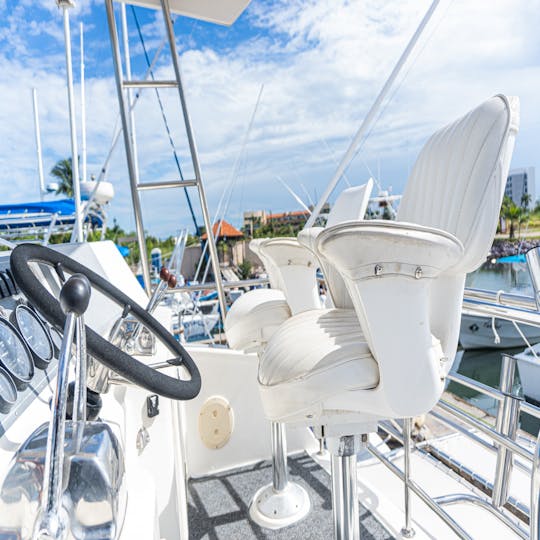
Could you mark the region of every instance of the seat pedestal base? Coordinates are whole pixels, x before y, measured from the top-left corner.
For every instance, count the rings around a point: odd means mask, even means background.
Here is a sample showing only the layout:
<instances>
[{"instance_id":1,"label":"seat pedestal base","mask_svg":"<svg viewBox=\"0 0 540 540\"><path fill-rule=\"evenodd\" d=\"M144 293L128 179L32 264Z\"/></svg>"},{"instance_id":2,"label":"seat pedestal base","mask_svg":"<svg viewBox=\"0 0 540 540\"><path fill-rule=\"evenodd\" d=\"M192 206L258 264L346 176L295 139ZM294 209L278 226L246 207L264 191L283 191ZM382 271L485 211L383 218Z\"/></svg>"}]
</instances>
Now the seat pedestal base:
<instances>
[{"instance_id":1,"label":"seat pedestal base","mask_svg":"<svg viewBox=\"0 0 540 540\"><path fill-rule=\"evenodd\" d=\"M253 521L262 527L273 529L278 529L293 524L306 516L310 509L310 500L308 494L300 485L288 480L286 438L284 423L271 422L272 462L273 482L257 491L250 506L250 516Z\"/></svg>"},{"instance_id":2,"label":"seat pedestal base","mask_svg":"<svg viewBox=\"0 0 540 540\"><path fill-rule=\"evenodd\" d=\"M288 482L283 490L276 490L272 484L263 487L256 493L250 506L250 516L252 520L260 526L271 529L279 529L290 525L304 518L310 512L310 500L308 494L302 486L293 482Z\"/></svg>"}]
</instances>

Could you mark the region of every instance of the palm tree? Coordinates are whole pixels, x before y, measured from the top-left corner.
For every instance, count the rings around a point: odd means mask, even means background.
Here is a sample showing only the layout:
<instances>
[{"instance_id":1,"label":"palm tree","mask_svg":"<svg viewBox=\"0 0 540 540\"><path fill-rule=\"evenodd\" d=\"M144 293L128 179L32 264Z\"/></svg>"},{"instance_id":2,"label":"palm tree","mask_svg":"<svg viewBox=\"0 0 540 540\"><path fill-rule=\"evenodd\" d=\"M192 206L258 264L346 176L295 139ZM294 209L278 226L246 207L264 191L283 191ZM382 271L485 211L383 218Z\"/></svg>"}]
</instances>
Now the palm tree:
<instances>
[{"instance_id":1,"label":"palm tree","mask_svg":"<svg viewBox=\"0 0 540 540\"><path fill-rule=\"evenodd\" d=\"M59 160L50 171L51 176L52 176L59 180L59 184L55 194L66 194L69 198L73 196L72 166L72 159L70 158Z\"/></svg>"},{"instance_id":2,"label":"palm tree","mask_svg":"<svg viewBox=\"0 0 540 540\"><path fill-rule=\"evenodd\" d=\"M523 209L519 207L508 197L504 197L503 204L501 210L501 215L509 224L509 239L513 239L515 236L515 227L516 221L519 221L523 213Z\"/></svg>"},{"instance_id":3,"label":"palm tree","mask_svg":"<svg viewBox=\"0 0 540 540\"><path fill-rule=\"evenodd\" d=\"M520 214L518 220L518 236L521 237L521 228L523 224L528 223L530 217L529 213L526 209L526 208L522 207L521 209L520 207Z\"/></svg>"},{"instance_id":4,"label":"palm tree","mask_svg":"<svg viewBox=\"0 0 540 540\"><path fill-rule=\"evenodd\" d=\"M530 205L532 198L530 194L528 193L524 193L521 198L521 207L525 209L528 209Z\"/></svg>"}]
</instances>

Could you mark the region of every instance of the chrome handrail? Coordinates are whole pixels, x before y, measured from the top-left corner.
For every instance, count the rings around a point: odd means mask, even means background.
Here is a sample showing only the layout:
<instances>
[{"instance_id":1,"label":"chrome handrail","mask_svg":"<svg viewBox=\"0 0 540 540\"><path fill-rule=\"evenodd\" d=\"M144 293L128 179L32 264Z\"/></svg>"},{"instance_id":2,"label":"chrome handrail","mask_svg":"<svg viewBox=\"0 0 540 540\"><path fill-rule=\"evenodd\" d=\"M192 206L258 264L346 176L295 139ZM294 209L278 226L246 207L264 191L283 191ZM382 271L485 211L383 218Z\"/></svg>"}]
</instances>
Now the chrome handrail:
<instances>
[{"instance_id":1,"label":"chrome handrail","mask_svg":"<svg viewBox=\"0 0 540 540\"><path fill-rule=\"evenodd\" d=\"M269 278L255 278L253 279L234 281L223 281L223 288L226 289L241 288L257 286L265 286L269 284ZM188 292L208 290L212 290L216 289L216 282L207 282L205 283L199 283L182 286L178 286L174 288L167 289L164 294L169 295L181 292Z\"/></svg>"},{"instance_id":2,"label":"chrome handrail","mask_svg":"<svg viewBox=\"0 0 540 540\"><path fill-rule=\"evenodd\" d=\"M536 303L533 297L524 295L520 295L504 292L499 292L482 289L472 288L465 288L464 295L464 301L481 301L481 302L513 308L524 309L534 311L538 310Z\"/></svg>"},{"instance_id":3,"label":"chrome handrail","mask_svg":"<svg viewBox=\"0 0 540 540\"><path fill-rule=\"evenodd\" d=\"M540 432L536 438L536 449L524 447L516 438L517 424L520 412L540 420L540 408L526 401L514 392L514 375L517 358L503 353L500 389L491 387L458 373L449 373L446 379L496 400L499 410L494 428L459 408L447 400L441 399L430 415L484 448L497 453L497 463L493 482L487 492L479 495L455 494L430 501L429 506L459 536L469 538L459 524L448 515L443 506L460 503L471 503L486 508L504 524L521 537L540 540ZM466 289L463 302L464 312L492 318L504 319L517 324L526 324L540 327L540 312L533 297L471 289ZM531 477L531 488L528 507L521 502L511 498L508 493L513 465ZM391 462L389 458L370 445L369 451L401 479L405 478L404 472ZM403 444L407 443L404 433L383 422L380 427ZM426 503L425 494L417 484L410 482L409 488ZM528 519L528 530L508 516L508 510L516 514L522 523ZM468 470L466 466L452 459L452 468L455 464L459 471ZM417 449L430 458L437 459L419 445ZM514 461L514 455L526 461ZM491 494L491 501L485 494Z\"/></svg>"}]
</instances>

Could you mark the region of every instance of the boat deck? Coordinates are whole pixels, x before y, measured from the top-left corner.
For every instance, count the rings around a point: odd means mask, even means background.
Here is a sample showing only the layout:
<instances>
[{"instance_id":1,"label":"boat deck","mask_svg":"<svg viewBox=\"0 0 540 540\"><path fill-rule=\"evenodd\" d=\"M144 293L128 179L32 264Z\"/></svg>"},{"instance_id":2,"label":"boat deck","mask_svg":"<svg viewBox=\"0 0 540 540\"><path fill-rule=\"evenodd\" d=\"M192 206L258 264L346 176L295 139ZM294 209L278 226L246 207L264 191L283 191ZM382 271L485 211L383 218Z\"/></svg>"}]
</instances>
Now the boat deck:
<instances>
[{"instance_id":1,"label":"boat deck","mask_svg":"<svg viewBox=\"0 0 540 540\"><path fill-rule=\"evenodd\" d=\"M272 478L271 462L266 461L218 474L197 479L191 479L189 483L189 501L188 510L190 539L284 539L328 539L333 537L332 523L330 478L327 472L306 454L289 457L289 473L291 479L303 485L309 493L312 505L311 511L305 519L294 525L278 530L263 529L249 519L249 504L253 495L260 487L271 482ZM362 540L388 540L394 538L382 526L369 511L360 505L360 532Z\"/></svg>"},{"instance_id":2,"label":"boat deck","mask_svg":"<svg viewBox=\"0 0 540 540\"><path fill-rule=\"evenodd\" d=\"M326 539L333 538L329 465L328 453L321 454L288 456L290 477L304 486L310 495L312 508L307 517L298 524L275 531L261 528L249 519L249 504L253 495L260 487L271 482L272 476L271 463L267 461L209 476L189 480L189 538L194 539L229 539L233 538L282 539ZM403 505L403 484L377 460L363 452L359 455L358 470L358 486L360 502L360 527L362 540L403 538L399 531L404 524ZM450 494L475 494L470 485L424 452L415 451L411 460L412 478L427 491L432 498ZM469 503L462 503L445 507L450 515L475 539L517 539L517 535L484 509ZM496 457L460 434L437 438L431 442L433 446L459 460L469 469L475 469L486 478L492 478ZM412 518L417 540L448 540L458 538L414 493L412 499ZM515 466L509 493L515 497L526 495L530 489L527 474ZM403 467L403 453L399 447L387 454L389 459L401 468Z\"/></svg>"}]
</instances>

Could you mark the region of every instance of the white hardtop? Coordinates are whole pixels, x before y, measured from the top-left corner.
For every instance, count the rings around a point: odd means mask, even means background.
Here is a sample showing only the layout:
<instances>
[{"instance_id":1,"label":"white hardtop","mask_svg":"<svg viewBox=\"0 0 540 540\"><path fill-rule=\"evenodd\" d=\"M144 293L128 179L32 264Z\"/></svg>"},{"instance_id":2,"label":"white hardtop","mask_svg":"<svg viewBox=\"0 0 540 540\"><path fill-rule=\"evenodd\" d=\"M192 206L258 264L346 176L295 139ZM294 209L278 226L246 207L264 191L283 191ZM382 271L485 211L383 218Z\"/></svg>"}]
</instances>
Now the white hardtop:
<instances>
[{"instance_id":1,"label":"white hardtop","mask_svg":"<svg viewBox=\"0 0 540 540\"><path fill-rule=\"evenodd\" d=\"M232 25L247 7L251 0L169 0L170 8L171 12L181 15L218 24L227 25ZM159 9L161 6L160 0L136 0L125 3L146 7Z\"/></svg>"}]
</instances>

